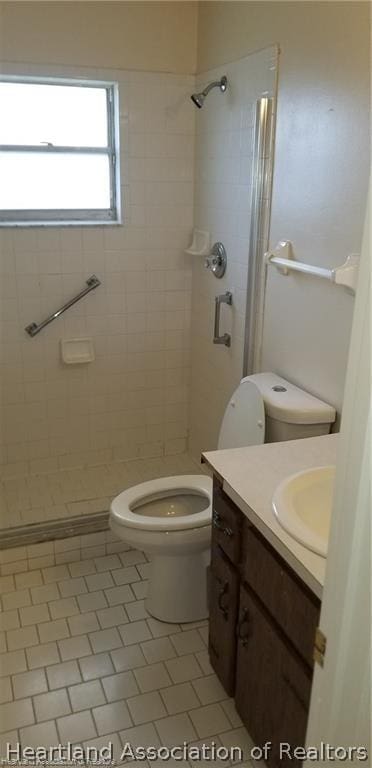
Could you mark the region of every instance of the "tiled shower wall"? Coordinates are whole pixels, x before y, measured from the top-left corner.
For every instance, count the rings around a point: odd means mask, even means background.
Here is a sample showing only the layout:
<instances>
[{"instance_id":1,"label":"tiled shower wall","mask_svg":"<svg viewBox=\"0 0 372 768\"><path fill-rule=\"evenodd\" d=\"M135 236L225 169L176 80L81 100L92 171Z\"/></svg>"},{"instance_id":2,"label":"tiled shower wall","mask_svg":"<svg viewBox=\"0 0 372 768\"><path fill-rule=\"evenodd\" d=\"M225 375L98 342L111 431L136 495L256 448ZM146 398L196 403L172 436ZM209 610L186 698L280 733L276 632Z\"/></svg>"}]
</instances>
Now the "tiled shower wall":
<instances>
[{"instance_id":1,"label":"tiled shower wall","mask_svg":"<svg viewBox=\"0 0 372 768\"><path fill-rule=\"evenodd\" d=\"M227 252L227 269L223 279L216 279L204 266L204 258L193 256L192 311L192 367L190 433L190 450L196 459L203 450L212 450L217 447L218 433L227 402L242 377L250 227L254 125L257 100L262 96L274 96L276 91L277 47L272 47L198 76L197 89L203 88L205 84L226 74L229 82L227 92L222 94L216 89L211 92L202 110L198 111L196 119L195 212L195 227L211 232L211 243L222 240ZM213 345L214 297L229 290L233 292L233 306L222 305L220 331L231 333L231 347ZM264 201L267 210L270 202Z\"/></svg>"},{"instance_id":2,"label":"tiled shower wall","mask_svg":"<svg viewBox=\"0 0 372 768\"><path fill-rule=\"evenodd\" d=\"M156 457L185 451L188 426L191 261L183 252L190 239L193 217L193 158L195 110L189 97L194 87L194 77L162 74L56 68L45 69L6 65L1 71L92 78L119 81L120 93L121 173L124 226L0 229L1 346L0 350L1 410L1 468L3 476L42 472L141 457ZM100 278L103 284L34 338L29 338L23 329L29 322L43 319L81 289L92 272ZM60 339L90 335L94 343L96 361L86 365L64 365L60 358Z\"/></svg>"}]
</instances>

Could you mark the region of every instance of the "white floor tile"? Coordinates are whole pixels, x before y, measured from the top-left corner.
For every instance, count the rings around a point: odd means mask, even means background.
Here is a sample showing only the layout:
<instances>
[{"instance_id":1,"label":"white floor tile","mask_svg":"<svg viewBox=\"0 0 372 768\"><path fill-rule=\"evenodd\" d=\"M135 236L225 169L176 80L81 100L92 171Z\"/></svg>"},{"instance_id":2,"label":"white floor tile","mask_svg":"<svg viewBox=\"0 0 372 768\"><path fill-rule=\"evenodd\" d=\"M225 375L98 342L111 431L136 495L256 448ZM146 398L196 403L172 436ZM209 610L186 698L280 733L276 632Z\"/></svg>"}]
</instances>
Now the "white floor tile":
<instances>
[{"instance_id":1,"label":"white floor tile","mask_svg":"<svg viewBox=\"0 0 372 768\"><path fill-rule=\"evenodd\" d=\"M114 582L110 572L106 570L105 572L88 575L85 578L89 591L93 592L114 586Z\"/></svg>"},{"instance_id":2,"label":"white floor tile","mask_svg":"<svg viewBox=\"0 0 372 768\"><path fill-rule=\"evenodd\" d=\"M19 615L17 610L11 610L7 611L0 612L0 631L6 631L12 629L19 628L20 624Z\"/></svg>"},{"instance_id":3,"label":"white floor tile","mask_svg":"<svg viewBox=\"0 0 372 768\"><path fill-rule=\"evenodd\" d=\"M128 622L128 618L126 609L121 605L117 605L117 606L109 608L98 610L96 615L100 625L102 629L116 627L120 625ZM128 604L128 608L129 606L132 604Z\"/></svg>"},{"instance_id":4,"label":"white floor tile","mask_svg":"<svg viewBox=\"0 0 372 768\"><path fill-rule=\"evenodd\" d=\"M121 567L121 561L116 553L111 555L102 557L94 559L95 565L98 572L110 571Z\"/></svg>"},{"instance_id":5,"label":"white floor tile","mask_svg":"<svg viewBox=\"0 0 372 768\"><path fill-rule=\"evenodd\" d=\"M28 589L24 589L2 595L1 601L2 601L3 610L6 611L23 607L31 604L31 600L30 593Z\"/></svg>"},{"instance_id":6,"label":"white floor tile","mask_svg":"<svg viewBox=\"0 0 372 768\"><path fill-rule=\"evenodd\" d=\"M147 623L151 631L152 636L155 638L172 635L174 633L181 631L179 626L176 624L160 621L152 617L147 619Z\"/></svg>"},{"instance_id":7,"label":"white floor tile","mask_svg":"<svg viewBox=\"0 0 372 768\"><path fill-rule=\"evenodd\" d=\"M156 719L166 716L167 714L164 704L158 692L153 692L142 694L129 698L127 702L132 719L135 725L137 725L155 720Z\"/></svg>"},{"instance_id":8,"label":"white floor tile","mask_svg":"<svg viewBox=\"0 0 372 768\"><path fill-rule=\"evenodd\" d=\"M31 626L18 629L10 630L7 634L7 643L9 651L17 650L28 647L37 645L39 644L39 640L37 632L35 626Z\"/></svg>"},{"instance_id":9,"label":"white floor tile","mask_svg":"<svg viewBox=\"0 0 372 768\"><path fill-rule=\"evenodd\" d=\"M110 606L115 606L119 604L132 602L136 599L129 585L124 585L122 586L117 586L110 589L105 589L105 594L107 601Z\"/></svg>"},{"instance_id":10,"label":"white floor tile","mask_svg":"<svg viewBox=\"0 0 372 768\"><path fill-rule=\"evenodd\" d=\"M85 593L87 592L87 586L84 578L80 577L75 577L77 578L72 578L59 582L59 589L62 597L70 597Z\"/></svg>"},{"instance_id":11,"label":"white floor tile","mask_svg":"<svg viewBox=\"0 0 372 768\"><path fill-rule=\"evenodd\" d=\"M198 734L199 738L209 737L210 736L219 734L230 729L230 723L222 707L218 704L212 704L192 711L190 713L190 717Z\"/></svg>"},{"instance_id":12,"label":"white floor tile","mask_svg":"<svg viewBox=\"0 0 372 768\"><path fill-rule=\"evenodd\" d=\"M80 743L85 740L92 738L97 735L93 719L91 713L86 711L66 716L58 719L57 724L61 743L71 742L72 743Z\"/></svg>"},{"instance_id":13,"label":"white floor tile","mask_svg":"<svg viewBox=\"0 0 372 768\"><path fill-rule=\"evenodd\" d=\"M171 635L171 640L179 656L180 656L205 650L205 645L197 629L189 631L181 632L177 634Z\"/></svg>"},{"instance_id":14,"label":"white floor tile","mask_svg":"<svg viewBox=\"0 0 372 768\"><path fill-rule=\"evenodd\" d=\"M79 606L81 612L89 612L94 611L100 609L106 608L108 604L103 591L93 592L94 593L88 594L78 595L76 599Z\"/></svg>"},{"instance_id":15,"label":"white floor tile","mask_svg":"<svg viewBox=\"0 0 372 768\"><path fill-rule=\"evenodd\" d=\"M39 586L43 584L42 578L40 570L33 571L27 571L15 575L15 581L17 590L18 589L30 588L35 586Z\"/></svg>"},{"instance_id":16,"label":"white floor tile","mask_svg":"<svg viewBox=\"0 0 372 768\"><path fill-rule=\"evenodd\" d=\"M45 643L62 639L64 638L68 638L70 634L67 623L65 618L61 618L53 621L46 622L38 625L38 629L41 643Z\"/></svg>"},{"instance_id":17,"label":"white floor tile","mask_svg":"<svg viewBox=\"0 0 372 768\"><path fill-rule=\"evenodd\" d=\"M124 567L135 565L146 562L146 558L143 552L136 550L131 550L120 554L120 559Z\"/></svg>"},{"instance_id":18,"label":"white floor tile","mask_svg":"<svg viewBox=\"0 0 372 768\"><path fill-rule=\"evenodd\" d=\"M124 671L144 666L146 664L146 660L139 645L134 645L112 651L111 656L116 672Z\"/></svg>"},{"instance_id":19,"label":"white floor tile","mask_svg":"<svg viewBox=\"0 0 372 768\"><path fill-rule=\"evenodd\" d=\"M186 682L166 688L161 691L161 696L165 704L168 714L171 715L188 711L200 707L200 702L190 682Z\"/></svg>"},{"instance_id":20,"label":"white floor tile","mask_svg":"<svg viewBox=\"0 0 372 768\"><path fill-rule=\"evenodd\" d=\"M45 747L56 746L59 742L56 726L54 721L50 721L20 729L20 739L23 747L30 747L35 749L41 745Z\"/></svg>"},{"instance_id":21,"label":"white floor tile","mask_svg":"<svg viewBox=\"0 0 372 768\"><path fill-rule=\"evenodd\" d=\"M32 603L35 604L48 603L55 600L59 600L60 596L57 585L55 584L49 584L31 588L31 593Z\"/></svg>"},{"instance_id":22,"label":"white floor tile","mask_svg":"<svg viewBox=\"0 0 372 768\"><path fill-rule=\"evenodd\" d=\"M69 571L73 578L87 575L95 573L96 569L93 560L83 560L81 561L72 563L68 565Z\"/></svg>"},{"instance_id":23,"label":"white floor tile","mask_svg":"<svg viewBox=\"0 0 372 768\"><path fill-rule=\"evenodd\" d=\"M164 663L155 663L157 664L148 665L135 670L134 672L137 682L142 693L148 692L161 689L171 685L171 680L165 667Z\"/></svg>"},{"instance_id":24,"label":"white floor tile","mask_svg":"<svg viewBox=\"0 0 372 768\"><path fill-rule=\"evenodd\" d=\"M97 729L98 735L102 735L110 733L112 731L118 731L122 728L130 727L132 723L126 703L123 701L117 701L117 702L93 708L92 712Z\"/></svg>"},{"instance_id":25,"label":"white floor tile","mask_svg":"<svg viewBox=\"0 0 372 768\"><path fill-rule=\"evenodd\" d=\"M111 702L123 699L126 699L139 693L139 689L134 675L130 670L126 672L118 673L102 679L102 683L107 701Z\"/></svg>"},{"instance_id":26,"label":"white floor tile","mask_svg":"<svg viewBox=\"0 0 372 768\"><path fill-rule=\"evenodd\" d=\"M0 684L0 704L6 703L12 701L13 699L13 693L11 679L10 677L2 677ZM21 698L29 694L21 694ZM14 698L18 698L15 694Z\"/></svg>"},{"instance_id":27,"label":"white floor tile","mask_svg":"<svg viewBox=\"0 0 372 768\"><path fill-rule=\"evenodd\" d=\"M146 598L147 597L148 587L148 581L144 580L146 581L142 581L136 582L132 584L132 588L137 600L141 600Z\"/></svg>"},{"instance_id":28,"label":"white floor tile","mask_svg":"<svg viewBox=\"0 0 372 768\"><path fill-rule=\"evenodd\" d=\"M152 636L147 624L146 621L139 621L126 624L119 628L120 634L123 641L124 645L130 645L151 639Z\"/></svg>"},{"instance_id":29,"label":"white floor tile","mask_svg":"<svg viewBox=\"0 0 372 768\"><path fill-rule=\"evenodd\" d=\"M111 733L104 736L91 739L87 741L83 741L83 747L93 747L97 749L97 750L101 750L111 744L112 754L110 754L110 759L112 758L114 764L119 763L122 752L122 745L119 736L115 733Z\"/></svg>"},{"instance_id":30,"label":"white floor tile","mask_svg":"<svg viewBox=\"0 0 372 768\"><path fill-rule=\"evenodd\" d=\"M86 709L91 709L93 705L95 706L106 703L106 700L100 683L97 679L93 681L87 682L69 687L68 690L72 708L74 712L80 711Z\"/></svg>"},{"instance_id":31,"label":"white floor tile","mask_svg":"<svg viewBox=\"0 0 372 768\"><path fill-rule=\"evenodd\" d=\"M82 676L85 681L102 677L112 674L115 671L109 653L101 653L79 659L79 665L81 670Z\"/></svg>"},{"instance_id":32,"label":"white floor tile","mask_svg":"<svg viewBox=\"0 0 372 768\"><path fill-rule=\"evenodd\" d=\"M90 642L93 649L93 653L98 653L115 649L122 646L122 642L118 630L115 628L111 628L109 629L101 630L94 632L89 635Z\"/></svg>"},{"instance_id":33,"label":"white floor tile","mask_svg":"<svg viewBox=\"0 0 372 768\"><path fill-rule=\"evenodd\" d=\"M116 585L131 584L129 583L137 582L141 580L141 578L135 566L120 568L112 572L112 575Z\"/></svg>"},{"instance_id":34,"label":"white floor tile","mask_svg":"<svg viewBox=\"0 0 372 768\"><path fill-rule=\"evenodd\" d=\"M241 727L236 729L225 732L220 734L220 739L222 744L227 747L234 747L232 746L240 747L243 753L243 760L249 760L252 747L253 749L254 744L247 731L244 727Z\"/></svg>"},{"instance_id":35,"label":"white floor tile","mask_svg":"<svg viewBox=\"0 0 372 768\"><path fill-rule=\"evenodd\" d=\"M161 719L156 721L155 725L158 732L161 742L165 746L174 746L181 745L185 742L193 741L197 739L197 734L188 715L186 714L180 714Z\"/></svg>"},{"instance_id":36,"label":"white floor tile","mask_svg":"<svg viewBox=\"0 0 372 768\"><path fill-rule=\"evenodd\" d=\"M14 698L16 699L23 698L46 692L48 690L47 681L44 670L42 669L32 671L23 673L13 676L13 681Z\"/></svg>"},{"instance_id":37,"label":"white floor tile","mask_svg":"<svg viewBox=\"0 0 372 768\"><path fill-rule=\"evenodd\" d=\"M176 656L174 648L168 638L161 638L157 639L151 640L141 643L141 647L148 663L154 663L166 660Z\"/></svg>"},{"instance_id":38,"label":"white floor tile","mask_svg":"<svg viewBox=\"0 0 372 768\"><path fill-rule=\"evenodd\" d=\"M126 606L126 612L130 621L136 621L145 619L150 617L145 607L144 600L137 600L132 603L128 603Z\"/></svg>"},{"instance_id":39,"label":"white floor tile","mask_svg":"<svg viewBox=\"0 0 372 768\"><path fill-rule=\"evenodd\" d=\"M39 604L41 605L28 606L19 609L20 619L22 626L35 625L44 622L50 621L51 617L48 608L47 604Z\"/></svg>"},{"instance_id":40,"label":"white floor tile","mask_svg":"<svg viewBox=\"0 0 372 768\"><path fill-rule=\"evenodd\" d=\"M210 676L203 677L194 681L193 686L202 704L204 705L226 700L226 692L215 674Z\"/></svg>"},{"instance_id":41,"label":"white floor tile","mask_svg":"<svg viewBox=\"0 0 372 768\"><path fill-rule=\"evenodd\" d=\"M148 723L137 726L119 732L124 749L127 743L133 748L137 747L141 747L145 748L150 747L156 747L160 746L160 740L153 723Z\"/></svg>"},{"instance_id":42,"label":"white floor tile","mask_svg":"<svg viewBox=\"0 0 372 768\"><path fill-rule=\"evenodd\" d=\"M83 635L77 637L60 640L58 643L60 654L63 661L81 657L91 655L92 651L87 636Z\"/></svg>"},{"instance_id":43,"label":"white floor tile","mask_svg":"<svg viewBox=\"0 0 372 768\"><path fill-rule=\"evenodd\" d=\"M202 674L202 670L193 654L189 654L179 658L175 658L165 662L169 673L172 679L173 683L180 683L199 678Z\"/></svg>"},{"instance_id":44,"label":"white floor tile","mask_svg":"<svg viewBox=\"0 0 372 768\"><path fill-rule=\"evenodd\" d=\"M71 635L74 636L88 633L92 632L99 631L100 628L95 612L91 612L87 613L79 614L78 615L69 617L67 620Z\"/></svg>"},{"instance_id":45,"label":"white floor tile","mask_svg":"<svg viewBox=\"0 0 372 768\"><path fill-rule=\"evenodd\" d=\"M58 663L60 659L56 643L54 642L48 642L50 643L41 644L36 647L27 649L26 653L29 667L31 669L42 667L53 664Z\"/></svg>"},{"instance_id":46,"label":"white floor tile","mask_svg":"<svg viewBox=\"0 0 372 768\"><path fill-rule=\"evenodd\" d=\"M60 716L71 713L71 709L66 689L62 688L61 689L35 696L33 700L34 704L36 719L38 722L45 721L49 719L54 719Z\"/></svg>"},{"instance_id":47,"label":"white floor tile","mask_svg":"<svg viewBox=\"0 0 372 768\"><path fill-rule=\"evenodd\" d=\"M5 731L35 723L32 703L30 698L20 700L0 705L0 717L1 729Z\"/></svg>"},{"instance_id":48,"label":"white floor tile","mask_svg":"<svg viewBox=\"0 0 372 768\"><path fill-rule=\"evenodd\" d=\"M46 672L50 689L56 689L67 686L72 685L81 681L81 677L79 668L77 662L75 660L61 663L46 667Z\"/></svg>"},{"instance_id":49,"label":"white floor tile","mask_svg":"<svg viewBox=\"0 0 372 768\"><path fill-rule=\"evenodd\" d=\"M75 615L80 612L75 597L71 597L69 598L63 598L59 600L53 601L48 604L52 619L55 620L55 619L64 618Z\"/></svg>"},{"instance_id":50,"label":"white floor tile","mask_svg":"<svg viewBox=\"0 0 372 768\"><path fill-rule=\"evenodd\" d=\"M240 717L237 712L235 707L235 703L233 699L228 699L220 703L234 728L240 728L243 724Z\"/></svg>"}]
</instances>

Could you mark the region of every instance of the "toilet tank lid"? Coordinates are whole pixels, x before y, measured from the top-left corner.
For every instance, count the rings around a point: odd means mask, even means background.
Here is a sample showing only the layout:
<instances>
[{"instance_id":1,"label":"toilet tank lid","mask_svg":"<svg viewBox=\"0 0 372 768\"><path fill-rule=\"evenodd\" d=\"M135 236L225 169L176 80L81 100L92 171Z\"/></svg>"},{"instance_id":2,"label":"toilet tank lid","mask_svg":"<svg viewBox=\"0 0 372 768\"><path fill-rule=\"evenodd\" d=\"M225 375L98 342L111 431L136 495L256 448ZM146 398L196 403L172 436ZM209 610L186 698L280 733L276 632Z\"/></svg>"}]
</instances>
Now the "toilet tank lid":
<instances>
[{"instance_id":1,"label":"toilet tank lid","mask_svg":"<svg viewBox=\"0 0 372 768\"><path fill-rule=\"evenodd\" d=\"M271 372L265 372L252 375L242 379L254 382L264 398L265 411L268 416L279 421L291 424L318 424L333 423L337 415L334 407L313 396L286 380Z\"/></svg>"}]
</instances>

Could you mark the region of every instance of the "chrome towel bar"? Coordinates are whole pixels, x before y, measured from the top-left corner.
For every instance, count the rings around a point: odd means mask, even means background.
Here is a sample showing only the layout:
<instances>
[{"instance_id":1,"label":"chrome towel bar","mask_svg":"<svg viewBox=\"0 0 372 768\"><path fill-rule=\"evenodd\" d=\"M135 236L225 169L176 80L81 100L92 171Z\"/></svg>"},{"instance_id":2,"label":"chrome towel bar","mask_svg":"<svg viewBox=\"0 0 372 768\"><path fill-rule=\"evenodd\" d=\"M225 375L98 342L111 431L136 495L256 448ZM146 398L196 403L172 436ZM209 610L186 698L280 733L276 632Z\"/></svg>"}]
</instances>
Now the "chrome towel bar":
<instances>
[{"instance_id":1,"label":"chrome towel bar","mask_svg":"<svg viewBox=\"0 0 372 768\"><path fill-rule=\"evenodd\" d=\"M34 322L28 325L25 329L29 336L33 337L36 335L45 327L71 307L91 291L101 285L101 282L94 274L86 280L87 288L84 289L73 298L67 302L59 309L39 324Z\"/></svg>"}]
</instances>

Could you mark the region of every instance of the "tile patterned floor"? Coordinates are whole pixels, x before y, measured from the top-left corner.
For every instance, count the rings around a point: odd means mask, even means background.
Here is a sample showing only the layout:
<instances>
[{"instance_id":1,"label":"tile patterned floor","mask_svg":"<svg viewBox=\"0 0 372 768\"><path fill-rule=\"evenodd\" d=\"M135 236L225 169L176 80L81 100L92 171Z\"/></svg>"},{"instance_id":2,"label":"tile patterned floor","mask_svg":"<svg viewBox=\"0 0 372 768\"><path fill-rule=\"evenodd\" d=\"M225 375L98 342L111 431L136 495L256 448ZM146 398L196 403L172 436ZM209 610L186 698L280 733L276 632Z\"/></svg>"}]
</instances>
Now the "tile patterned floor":
<instances>
[{"instance_id":1,"label":"tile patterned floor","mask_svg":"<svg viewBox=\"0 0 372 768\"><path fill-rule=\"evenodd\" d=\"M2 751L6 742L32 746L46 746L69 742L81 745L102 746L112 741L116 758L127 741L134 745L153 746L216 741L219 745L240 746L248 756L252 743L234 708L210 667L207 650L207 621L185 626L162 623L149 616L144 604L149 566L144 553L129 549L108 531L0 552L0 654L0 742ZM204 762L214 768L218 763ZM189 762L193 768L201 763Z\"/></svg>"},{"instance_id":2,"label":"tile patterned floor","mask_svg":"<svg viewBox=\"0 0 372 768\"><path fill-rule=\"evenodd\" d=\"M144 459L100 465L94 467L55 471L36 475L5 477L0 481L0 527L5 528L103 511L108 509L111 499L121 491L135 484L158 477L179 474L204 472L201 464L194 461L186 454L153 459Z\"/></svg>"}]
</instances>

